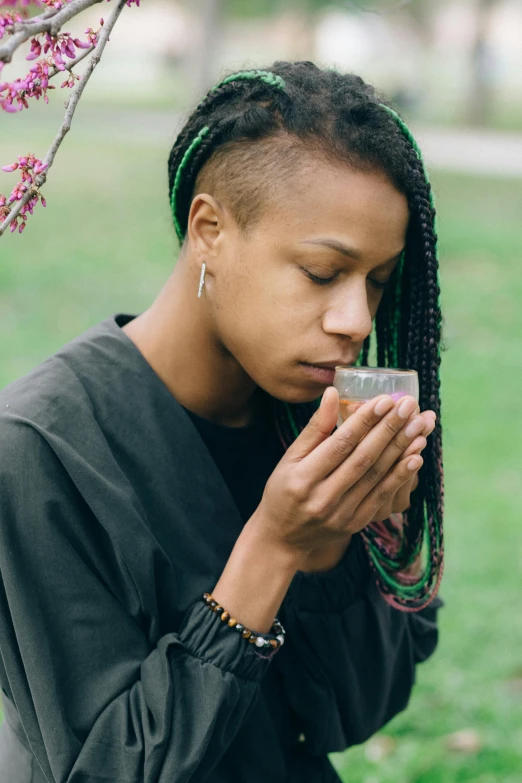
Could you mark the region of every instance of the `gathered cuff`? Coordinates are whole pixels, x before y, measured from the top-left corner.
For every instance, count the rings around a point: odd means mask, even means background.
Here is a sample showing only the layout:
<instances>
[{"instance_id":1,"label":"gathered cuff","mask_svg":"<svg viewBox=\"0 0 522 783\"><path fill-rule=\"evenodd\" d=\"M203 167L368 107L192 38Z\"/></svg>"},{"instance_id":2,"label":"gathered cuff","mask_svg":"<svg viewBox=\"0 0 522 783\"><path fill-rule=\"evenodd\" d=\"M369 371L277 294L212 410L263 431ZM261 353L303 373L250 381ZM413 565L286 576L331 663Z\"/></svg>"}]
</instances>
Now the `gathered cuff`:
<instances>
[{"instance_id":1,"label":"gathered cuff","mask_svg":"<svg viewBox=\"0 0 522 783\"><path fill-rule=\"evenodd\" d=\"M256 645L248 642L240 633L223 622L218 615L209 608L202 599L198 599L185 613L178 632L178 638L189 653L195 657L212 664L239 677L249 680L260 681L268 668L272 656L262 655ZM270 638L272 634L262 634Z\"/></svg>"},{"instance_id":2,"label":"gathered cuff","mask_svg":"<svg viewBox=\"0 0 522 783\"><path fill-rule=\"evenodd\" d=\"M349 545L338 564L328 571L316 572L309 572L297 571L287 593L287 597L297 608L319 613L328 612L341 612L362 597L372 579L373 574L361 534L357 533L353 535Z\"/></svg>"}]
</instances>

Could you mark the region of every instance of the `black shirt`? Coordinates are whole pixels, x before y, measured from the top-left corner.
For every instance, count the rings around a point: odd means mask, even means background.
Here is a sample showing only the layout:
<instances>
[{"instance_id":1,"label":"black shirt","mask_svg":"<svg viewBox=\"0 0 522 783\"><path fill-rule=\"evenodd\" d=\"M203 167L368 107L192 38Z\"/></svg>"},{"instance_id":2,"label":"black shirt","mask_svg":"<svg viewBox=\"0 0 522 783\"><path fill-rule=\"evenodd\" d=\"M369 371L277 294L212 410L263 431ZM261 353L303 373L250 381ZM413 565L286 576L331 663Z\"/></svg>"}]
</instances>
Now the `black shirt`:
<instances>
[{"instance_id":1,"label":"black shirt","mask_svg":"<svg viewBox=\"0 0 522 783\"><path fill-rule=\"evenodd\" d=\"M286 641L272 658L264 657L206 607L201 596L218 582L246 518L259 500L263 482L277 459L277 449L267 441L246 470L251 487L243 493L230 472L232 456L218 455L223 442L208 449L192 416L182 408L121 327L134 316L118 314L88 330L22 378L0 391L0 675L6 719L0 730L0 773L10 783L231 783L317 783L340 780L327 756L367 739L408 704L417 664L431 655L437 644L437 598L423 612L403 613L387 605L375 586L360 535L355 536L339 564L327 573L296 573L277 615L286 629ZM264 439L246 434L245 451ZM227 436L241 440L242 431Z\"/></svg>"},{"instance_id":2,"label":"black shirt","mask_svg":"<svg viewBox=\"0 0 522 783\"><path fill-rule=\"evenodd\" d=\"M184 409L192 420L221 473L239 510L244 522L248 521L260 503L266 482L285 452L269 410L269 405L262 394L261 405L252 423L241 427L234 427L222 425L200 416L186 408Z\"/></svg>"}]
</instances>

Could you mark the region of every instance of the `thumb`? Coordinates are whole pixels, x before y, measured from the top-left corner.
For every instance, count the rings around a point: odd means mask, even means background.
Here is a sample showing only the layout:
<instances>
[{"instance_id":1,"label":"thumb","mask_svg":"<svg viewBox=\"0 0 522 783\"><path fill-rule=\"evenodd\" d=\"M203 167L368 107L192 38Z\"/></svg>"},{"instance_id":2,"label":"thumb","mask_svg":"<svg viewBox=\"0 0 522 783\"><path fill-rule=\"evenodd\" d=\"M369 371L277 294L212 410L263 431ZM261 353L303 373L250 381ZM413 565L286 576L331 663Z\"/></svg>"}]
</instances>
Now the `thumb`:
<instances>
[{"instance_id":1,"label":"thumb","mask_svg":"<svg viewBox=\"0 0 522 783\"><path fill-rule=\"evenodd\" d=\"M314 412L307 425L296 439L287 450L286 454L290 460L297 461L302 459L321 443L329 437L337 423L339 412L339 395L336 387L330 386L324 391L319 408Z\"/></svg>"}]
</instances>

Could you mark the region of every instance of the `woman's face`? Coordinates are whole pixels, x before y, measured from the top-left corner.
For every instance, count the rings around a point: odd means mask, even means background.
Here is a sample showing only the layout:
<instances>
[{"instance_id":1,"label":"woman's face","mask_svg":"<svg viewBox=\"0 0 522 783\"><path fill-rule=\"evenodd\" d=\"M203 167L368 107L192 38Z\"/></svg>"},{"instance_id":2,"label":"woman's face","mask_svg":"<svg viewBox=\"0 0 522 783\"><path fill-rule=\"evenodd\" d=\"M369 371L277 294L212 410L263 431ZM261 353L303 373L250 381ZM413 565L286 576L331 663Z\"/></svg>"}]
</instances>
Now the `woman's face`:
<instances>
[{"instance_id":1,"label":"woman's face","mask_svg":"<svg viewBox=\"0 0 522 783\"><path fill-rule=\"evenodd\" d=\"M404 247L409 216L406 197L380 172L361 172L315 160L285 189L284 196L270 203L259 220L245 236L225 208L220 214L217 232L213 235L211 256L207 259L206 294L215 337L226 353L231 354L251 379L275 398L291 402L305 402L318 398L333 381L333 373L315 373L309 365L354 363L368 334L383 294L380 286L388 281Z\"/></svg>"}]
</instances>

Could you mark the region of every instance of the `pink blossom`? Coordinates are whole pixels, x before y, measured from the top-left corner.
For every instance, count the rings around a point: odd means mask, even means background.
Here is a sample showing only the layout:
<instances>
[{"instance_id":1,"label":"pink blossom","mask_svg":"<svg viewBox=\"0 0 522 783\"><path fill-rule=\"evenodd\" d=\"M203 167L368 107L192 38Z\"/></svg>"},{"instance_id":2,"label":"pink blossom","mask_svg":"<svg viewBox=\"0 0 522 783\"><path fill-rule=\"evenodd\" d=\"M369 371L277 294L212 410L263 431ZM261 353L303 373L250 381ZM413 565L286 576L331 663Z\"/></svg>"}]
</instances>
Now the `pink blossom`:
<instances>
[{"instance_id":1,"label":"pink blossom","mask_svg":"<svg viewBox=\"0 0 522 783\"><path fill-rule=\"evenodd\" d=\"M43 0L43 4L50 8L54 8L57 10L59 10L69 2L69 0Z\"/></svg>"},{"instance_id":2,"label":"pink blossom","mask_svg":"<svg viewBox=\"0 0 522 783\"><path fill-rule=\"evenodd\" d=\"M74 44L77 48L85 49L90 48L91 44L86 42L82 42L77 38L75 38L74 40L73 38Z\"/></svg>"},{"instance_id":3,"label":"pink blossom","mask_svg":"<svg viewBox=\"0 0 522 783\"><path fill-rule=\"evenodd\" d=\"M67 87L68 87L72 88L74 85L74 81L80 79L80 76L77 75L71 72L70 71L70 75L68 79L64 81L61 85L62 88Z\"/></svg>"},{"instance_id":4,"label":"pink blossom","mask_svg":"<svg viewBox=\"0 0 522 783\"><path fill-rule=\"evenodd\" d=\"M31 153L24 156L18 156L18 161L10 165L1 168L8 173L18 169L22 172L22 181L16 184L7 200L5 196L0 194L0 221L2 222L8 217L11 207L9 206L16 201L20 201L26 194L30 190L36 186L36 177L48 168L48 164L43 162ZM40 197L42 206L46 207L46 201L38 192L34 192L26 203L21 209L17 217L10 222L10 231L13 232L18 228L20 234L24 230L28 213L33 214L34 209ZM18 227L18 220L22 221Z\"/></svg>"},{"instance_id":5,"label":"pink blossom","mask_svg":"<svg viewBox=\"0 0 522 783\"><path fill-rule=\"evenodd\" d=\"M4 195L0 193L0 222L3 222L8 216L10 210L7 206L7 200Z\"/></svg>"},{"instance_id":6,"label":"pink blossom","mask_svg":"<svg viewBox=\"0 0 522 783\"><path fill-rule=\"evenodd\" d=\"M25 21L24 16L16 12L10 13L9 12L0 16L0 40L4 35L6 30L11 27L16 23Z\"/></svg>"},{"instance_id":7,"label":"pink blossom","mask_svg":"<svg viewBox=\"0 0 522 783\"><path fill-rule=\"evenodd\" d=\"M49 52L49 59L41 62L55 67L58 71L66 71L66 64L63 58L75 59L77 55L76 48L85 49L89 49L92 45L97 43L97 35L89 27L89 32L93 33L89 38L89 42L82 42L78 38L74 38L68 33L63 33L53 38L49 33L40 34L31 40L31 50L29 55L27 55L26 60L33 60L39 57L43 52L46 56ZM61 87L74 85L74 79L71 75L69 79L62 83ZM40 97L39 91L35 94L31 89L29 97ZM44 43L39 41L40 35L44 35ZM45 90L47 86L47 77L46 84L43 89ZM30 68L33 73L35 68ZM47 67L46 78L48 72Z\"/></svg>"},{"instance_id":8,"label":"pink blossom","mask_svg":"<svg viewBox=\"0 0 522 783\"><path fill-rule=\"evenodd\" d=\"M31 41L31 49L30 54L26 56L25 60L31 60L35 59L41 55L41 45L37 38L33 38Z\"/></svg>"},{"instance_id":9,"label":"pink blossom","mask_svg":"<svg viewBox=\"0 0 522 783\"><path fill-rule=\"evenodd\" d=\"M98 44L100 30L96 31L89 27L85 32L88 41L83 42L78 38L74 38L67 32L52 37L49 32L38 34L30 40L30 51L25 59L29 61L37 60L27 75L12 82L0 82L0 109L9 113L14 113L28 107L27 98L43 98L44 102L48 103L47 91L56 88L49 84L49 68L53 68L52 75L58 71L68 70L66 59L73 60L77 58L77 49L91 49ZM18 156L18 161L2 167L3 172L11 173L17 170L21 172L21 181L16 184L8 198L0 193L0 222L4 222L9 216L13 203L27 198L26 202L20 209L17 216L9 223L11 233L17 230L22 233L25 228L28 214L32 215L39 199L43 207L47 206L46 200L39 192L36 180L49 166L31 154L24 156ZM58 10L69 4L70 0L0 0L0 9L10 8L15 10L0 14L0 39L13 32L13 26L24 22L29 18L28 6L45 7ZM80 77L69 71L70 75L60 86L72 88ZM140 0L126 0L126 6L140 6ZM0 73L6 64L1 60ZM100 18L100 27L104 26L104 19Z\"/></svg>"},{"instance_id":10,"label":"pink blossom","mask_svg":"<svg viewBox=\"0 0 522 783\"><path fill-rule=\"evenodd\" d=\"M39 0L0 0L0 7L13 7L20 6L24 8L32 4L41 7L43 3Z\"/></svg>"},{"instance_id":11,"label":"pink blossom","mask_svg":"<svg viewBox=\"0 0 522 783\"><path fill-rule=\"evenodd\" d=\"M84 32L88 39L89 45L96 46L98 42L98 36L100 31L94 32L92 28L87 28ZM103 26L104 21L103 18L100 20L100 24Z\"/></svg>"},{"instance_id":12,"label":"pink blossom","mask_svg":"<svg viewBox=\"0 0 522 783\"><path fill-rule=\"evenodd\" d=\"M33 167L34 174L37 175L41 173L48 168L48 163L43 164L42 162L37 159Z\"/></svg>"},{"instance_id":13,"label":"pink blossom","mask_svg":"<svg viewBox=\"0 0 522 783\"><path fill-rule=\"evenodd\" d=\"M49 85L48 73L52 64L45 60L40 60L31 67L29 72L25 78L11 83L0 83L0 105L4 110L9 112L19 111L24 108L28 108L27 98L36 98L37 101L42 96L45 103L48 103L47 90L55 89L54 85ZM19 102L17 106L13 105L15 101ZM3 96L2 93L8 93Z\"/></svg>"}]
</instances>

